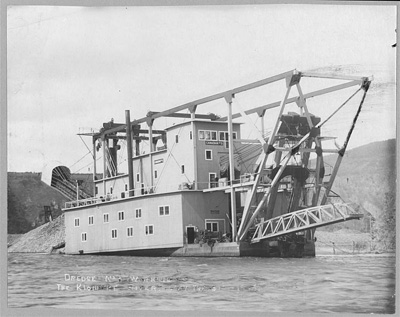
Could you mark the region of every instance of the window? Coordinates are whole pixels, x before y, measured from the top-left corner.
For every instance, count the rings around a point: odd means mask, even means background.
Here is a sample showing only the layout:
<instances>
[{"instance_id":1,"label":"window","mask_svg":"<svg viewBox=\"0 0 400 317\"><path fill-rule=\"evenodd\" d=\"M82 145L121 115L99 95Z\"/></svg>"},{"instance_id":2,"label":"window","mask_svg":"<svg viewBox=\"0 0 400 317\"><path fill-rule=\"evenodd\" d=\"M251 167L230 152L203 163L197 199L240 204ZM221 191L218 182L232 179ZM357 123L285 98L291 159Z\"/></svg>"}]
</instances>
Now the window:
<instances>
[{"instance_id":1,"label":"window","mask_svg":"<svg viewBox=\"0 0 400 317\"><path fill-rule=\"evenodd\" d=\"M175 143L179 143L179 135L175 135Z\"/></svg>"},{"instance_id":2,"label":"window","mask_svg":"<svg viewBox=\"0 0 400 317\"><path fill-rule=\"evenodd\" d=\"M95 186L95 193L97 196L98 192L98 188L99 187Z\"/></svg>"},{"instance_id":3,"label":"window","mask_svg":"<svg viewBox=\"0 0 400 317\"><path fill-rule=\"evenodd\" d=\"M211 140L217 140L217 132L215 131L211 131Z\"/></svg>"},{"instance_id":4,"label":"window","mask_svg":"<svg viewBox=\"0 0 400 317\"><path fill-rule=\"evenodd\" d=\"M222 131L219 132L219 137L221 141L225 141L225 148L229 148L229 136L228 132ZM236 140L237 138L237 132L233 132L232 136L233 140Z\"/></svg>"},{"instance_id":5,"label":"window","mask_svg":"<svg viewBox=\"0 0 400 317\"><path fill-rule=\"evenodd\" d=\"M212 160L212 150L205 150L205 159L208 160Z\"/></svg>"},{"instance_id":6,"label":"window","mask_svg":"<svg viewBox=\"0 0 400 317\"><path fill-rule=\"evenodd\" d=\"M119 221L123 221L124 219L124 211L119 211L118 213L118 217Z\"/></svg>"},{"instance_id":7,"label":"window","mask_svg":"<svg viewBox=\"0 0 400 317\"><path fill-rule=\"evenodd\" d=\"M93 225L94 223L94 216L89 216L88 222L89 220L89 225Z\"/></svg>"},{"instance_id":8,"label":"window","mask_svg":"<svg viewBox=\"0 0 400 317\"><path fill-rule=\"evenodd\" d=\"M219 231L219 227L218 222L207 222L206 225L206 230L213 232L217 232Z\"/></svg>"},{"instance_id":9,"label":"window","mask_svg":"<svg viewBox=\"0 0 400 317\"><path fill-rule=\"evenodd\" d=\"M127 235L128 237L132 237L133 235L133 227L128 227L127 230Z\"/></svg>"},{"instance_id":10,"label":"window","mask_svg":"<svg viewBox=\"0 0 400 317\"><path fill-rule=\"evenodd\" d=\"M110 187L110 194L114 193L113 192L113 187Z\"/></svg>"},{"instance_id":11,"label":"window","mask_svg":"<svg viewBox=\"0 0 400 317\"><path fill-rule=\"evenodd\" d=\"M213 188L217 187L218 183L217 176L216 178L216 173L209 173L209 188Z\"/></svg>"},{"instance_id":12,"label":"window","mask_svg":"<svg viewBox=\"0 0 400 317\"><path fill-rule=\"evenodd\" d=\"M109 221L109 215L110 214L107 213L103 214L103 221L104 223L108 223Z\"/></svg>"},{"instance_id":13,"label":"window","mask_svg":"<svg viewBox=\"0 0 400 317\"><path fill-rule=\"evenodd\" d=\"M157 178L158 174L156 169L154 172L154 178Z\"/></svg>"},{"instance_id":14,"label":"window","mask_svg":"<svg viewBox=\"0 0 400 317\"><path fill-rule=\"evenodd\" d=\"M135 218L141 218L141 209L139 208L135 210Z\"/></svg>"},{"instance_id":15,"label":"window","mask_svg":"<svg viewBox=\"0 0 400 317\"><path fill-rule=\"evenodd\" d=\"M140 175L138 172L136 175L136 180L139 184L140 182Z\"/></svg>"},{"instance_id":16,"label":"window","mask_svg":"<svg viewBox=\"0 0 400 317\"><path fill-rule=\"evenodd\" d=\"M204 140L205 138L205 131L201 130L199 130L199 140Z\"/></svg>"},{"instance_id":17,"label":"window","mask_svg":"<svg viewBox=\"0 0 400 317\"><path fill-rule=\"evenodd\" d=\"M153 225L146 225L145 228L145 235L153 235L154 231L153 229Z\"/></svg>"},{"instance_id":18,"label":"window","mask_svg":"<svg viewBox=\"0 0 400 317\"><path fill-rule=\"evenodd\" d=\"M159 215L162 216L168 216L169 214L169 206L159 206Z\"/></svg>"},{"instance_id":19,"label":"window","mask_svg":"<svg viewBox=\"0 0 400 317\"><path fill-rule=\"evenodd\" d=\"M189 134L190 139L191 141L193 137L192 132L191 130Z\"/></svg>"},{"instance_id":20,"label":"window","mask_svg":"<svg viewBox=\"0 0 400 317\"><path fill-rule=\"evenodd\" d=\"M128 191L128 184L125 184L125 191Z\"/></svg>"},{"instance_id":21,"label":"window","mask_svg":"<svg viewBox=\"0 0 400 317\"><path fill-rule=\"evenodd\" d=\"M112 239L116 239L117 237L117 229L112 229L111 231L111 235Z\"/></svg>"},{"instance_id":22,"label":"window","mask_svg":"<svg viewBox=\"0 0 400 317\"><path fill-rule=\"evenodd\" d=\"M185 172L185 168L183 164L181 167L181 173L184 174Z\"/></svg>"},{"instance_id":23,"label":"window","mask_svg":"<svg viewBox=\"0 0 400 317\"><path fill-rule=\"evenodd\" d=\"M79 227L79 218L75 218L74 221L74 225L75 227Z\"/></svg>"},{"instance_id":24,"label":"window","mask_svg":"<svg viewBox=\"0 0 400 317\"><path fill-rule=\"evenodd\" d=\"M210 140L211 138L211 131L205 131L205 140Z\"/></svg>"},{"instance_id":25,"label":"window","mask_svg":"<svg viewBox=\"0 0 400 317\"><path fill-rule=\"evenodd\" d=\"M81 236L81 240L82 242L86 242L87 240L87 233L82 233Z\"/></svg>"}]
</instances>

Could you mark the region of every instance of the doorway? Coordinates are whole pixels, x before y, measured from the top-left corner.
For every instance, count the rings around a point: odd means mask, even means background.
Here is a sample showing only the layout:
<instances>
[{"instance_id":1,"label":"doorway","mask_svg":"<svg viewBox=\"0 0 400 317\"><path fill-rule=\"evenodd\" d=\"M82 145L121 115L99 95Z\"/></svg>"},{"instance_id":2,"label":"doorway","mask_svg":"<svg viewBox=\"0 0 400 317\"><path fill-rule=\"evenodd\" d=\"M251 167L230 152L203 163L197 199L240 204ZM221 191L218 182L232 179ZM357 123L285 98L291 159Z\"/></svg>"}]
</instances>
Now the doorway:
<instances>
[{"instance_id":1,"label":"doorway","mask_svg":"<svg viewBox=\"0 0 400 317\"><path fill-rule=\"evenodd\" d=\"M195 239L195 227L186 227L187 239L187 243L189 244L193 244Z\"/></svg>"}]
</instances>

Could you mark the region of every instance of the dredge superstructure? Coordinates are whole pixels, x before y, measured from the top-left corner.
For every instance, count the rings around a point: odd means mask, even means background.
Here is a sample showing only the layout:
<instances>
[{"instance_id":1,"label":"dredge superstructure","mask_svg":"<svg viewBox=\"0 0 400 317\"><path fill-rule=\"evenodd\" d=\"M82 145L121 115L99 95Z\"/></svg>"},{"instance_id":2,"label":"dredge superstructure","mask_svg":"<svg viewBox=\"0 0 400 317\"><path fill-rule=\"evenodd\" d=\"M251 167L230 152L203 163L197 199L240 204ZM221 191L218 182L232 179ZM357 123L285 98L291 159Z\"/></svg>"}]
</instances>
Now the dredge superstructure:
<instances>
[{"instance_id":1,"label":"dredge superstructure","mask_svg":"<svg viewBox=\"0 0 400 317\"><path fill-rule=\"evenodd\" d=\"M314 228L361 217L346 203L327 203L332 187L372 79L363 77L322 74L293 70L281 74L197 100L160 112L148 112L145 117L131 121L129 109L125 113L125 122L117 124L112 121L105 123L100 131L92 133L94 193L90 198L77 195L77 199L67 203L64 209L66 230L66 254L117 254L175 256L314 256ZM362 94L343 144L332 148L325 147L322 142L333 139L323 134L325 125L360 92ZM245 110L237 101L237 96L282 82L285 89L283 99ZM317 115L318 106L312 114L307 103L310 99L353 88L357 88L344 103L334 107L323 105L323 115ZM336 84L303 94L301 83L307 79L332 81ZM201 114L197 111L205 104L214 102L224 105L228 116L222 117L213 114ZM185 119L164 129L154 129L155 120L163 117ZM254 130L257 137L245 140L241 123L235 122L238 118ZM268 113L273 110L275 121L270 129L265 129L264 122ZM336 162L328 171L323 159L327 155L336 155ZM126 171L121 171L118 155L123 151L126 155ZM60 189L69 180L65 177L56 181ZM251 115L257 115L261 125L256 127ZM97 162L101 155L102 165Z\"/></svg>"}]
</instances>

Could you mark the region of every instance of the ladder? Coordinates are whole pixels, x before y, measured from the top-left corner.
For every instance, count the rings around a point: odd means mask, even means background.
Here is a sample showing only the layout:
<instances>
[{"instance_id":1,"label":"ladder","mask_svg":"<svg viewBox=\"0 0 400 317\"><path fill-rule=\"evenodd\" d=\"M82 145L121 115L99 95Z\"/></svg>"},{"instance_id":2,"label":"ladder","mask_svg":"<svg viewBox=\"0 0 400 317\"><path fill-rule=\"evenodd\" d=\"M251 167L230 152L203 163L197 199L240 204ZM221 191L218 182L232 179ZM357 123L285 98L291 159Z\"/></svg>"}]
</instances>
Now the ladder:
<instances>
[{"instance_id":1,"label":"ladder","mask_svg":"<svg viewBox=\"0 0 400 317\"><path fill-rule=\"evenodd\" d=\"M267 220L257 224L255 231L251 239L251 243L256 243L262 240L275 238L286 234L299 232L309 229L328 225L339 222L362 218L364 215L356 212L347 204L343 203L338 203L336 204L322 205L299 210L276 217Z\"/></svg>"}]
</instances>

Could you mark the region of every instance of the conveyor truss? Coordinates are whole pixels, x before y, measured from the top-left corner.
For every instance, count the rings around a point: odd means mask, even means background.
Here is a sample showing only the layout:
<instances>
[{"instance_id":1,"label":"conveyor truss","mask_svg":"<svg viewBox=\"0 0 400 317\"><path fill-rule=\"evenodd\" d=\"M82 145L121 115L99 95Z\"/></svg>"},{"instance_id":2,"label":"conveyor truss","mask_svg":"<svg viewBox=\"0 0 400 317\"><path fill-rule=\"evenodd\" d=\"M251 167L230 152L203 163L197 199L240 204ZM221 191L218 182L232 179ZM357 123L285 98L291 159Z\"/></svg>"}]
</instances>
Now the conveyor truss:
<instances>
[{"instance_id":1,"label":"conveyor truss","mask_svg":"<svg viewBox=\"0 0 400 317\"><path fill-rule=\"evenodd\" d=\"M358 213L351 208L348 204L342 203L332 204L312 207L285 214L259 223L256 226L254 234L252 235L251 242L254 243L258 242L264 239L269 239L276 238L283 235L299 232L308 229L315 228L349 220L362 218L363 214Z\"/></svg>"}]
</instances>

